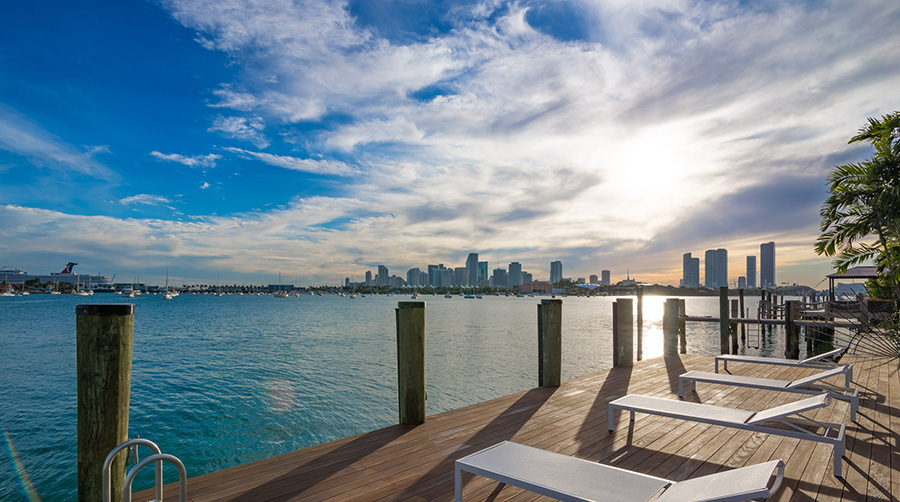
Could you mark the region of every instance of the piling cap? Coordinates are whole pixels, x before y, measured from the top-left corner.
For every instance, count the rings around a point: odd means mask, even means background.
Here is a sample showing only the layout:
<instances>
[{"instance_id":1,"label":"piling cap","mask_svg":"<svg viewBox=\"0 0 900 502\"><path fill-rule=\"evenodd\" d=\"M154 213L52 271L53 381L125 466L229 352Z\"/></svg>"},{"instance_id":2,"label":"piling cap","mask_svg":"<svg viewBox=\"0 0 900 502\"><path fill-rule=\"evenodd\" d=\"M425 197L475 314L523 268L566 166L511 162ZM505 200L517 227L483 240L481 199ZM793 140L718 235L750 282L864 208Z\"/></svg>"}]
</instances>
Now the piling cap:
<instances>
[{"instance_id":1,"label":"piling cap","mask_svg":"<svg viewBox=\"0 0 900 502\"><path fill-rule=\"evenodd\" d=\"M406 301L398 302L398 308L425 308L425 302L423 301L412 302Z\"/></svg>"},{"instance_id":2,"label":"piling cap","mask_svg":"<svg viewBox=\"0 0 900 502\"><path fill-rule=\"evenodd\" d=\"M84 305L76 305L76 314L79 315L83 314L88 315L133 315L135 304L88 304Z\"/></svg>"}]
</instances>

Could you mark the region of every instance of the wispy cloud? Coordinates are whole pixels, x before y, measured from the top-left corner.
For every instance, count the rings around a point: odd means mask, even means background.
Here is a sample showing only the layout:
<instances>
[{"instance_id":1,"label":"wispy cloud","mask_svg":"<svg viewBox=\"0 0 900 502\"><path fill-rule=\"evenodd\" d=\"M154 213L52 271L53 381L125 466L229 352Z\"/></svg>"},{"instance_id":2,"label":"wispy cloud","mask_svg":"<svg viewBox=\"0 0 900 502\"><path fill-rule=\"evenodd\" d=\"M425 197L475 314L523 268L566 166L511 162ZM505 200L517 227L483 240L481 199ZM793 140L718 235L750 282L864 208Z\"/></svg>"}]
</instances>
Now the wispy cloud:
<instances>
[{"instance_id":1,"label":"wispy cloud","mask_svg":"<svg viewBox=\"0 0 900 502\"><path fill-rule=\"evenodd\" d=\"M219 115L213 121L212 125L208 130L211 132L218 132L229 138L237 139L247 141L253 144L259 148L266 148L270 143L263 133L265 126L260 117L226 117Z\"/></svg>"},{"instance_id":2,"label":"wispy cloud","mask_svg":"<svg viewBox=\"0 0 900 502\"><path fill-rule=\"evenodd\" d=\"M25 158L33 165L55 171L79 174L107 180L118 179L118 175L110 168L94 159L96 155L109 152L108 146L98 146L78 148L42 128L17 111L0 103L0 149L7 151Z\"/></svg>"},{"instance_id":3,"label":"wispy cloud","mask_svg":"<svg viewBox=\"0 0 900 502\"><path fill-rule=\"evenodd\" d=\"M337 161L306 159L282 155L278 155L262 152L255 152L233 147L224 147L223 150L237 154L244 158L255 159L270 165L287 169L311 173L315 174L345 176L349 176L360 173L359 171L343 162Z\"/></svg>"},{"instance_id":4,"label":"wispy cloud","mask_svg":"<svg viewBox=\"0 0 900 502\"><path fill-rule=\"evenodd\" d=\"M168 198L162 196L149 194L138 194L120 199L120 203L124 205L160 205L167 204L171 202Z\"/></svg>"},{"instance_id":5,"label":"wispy cloud","mask_svg":"<svg viewBox=\"0 0 900 502\"><path fill-rule=\"evenodd\" d=\"M217 154L211 154L191 156L187 156L179 154L166 154L156 151L152 151L150 155L160 160L179 163L193 168L196 167L203 167L212 168L216 166L216 161L222 157Z\"/></svg>"}]
</instances>

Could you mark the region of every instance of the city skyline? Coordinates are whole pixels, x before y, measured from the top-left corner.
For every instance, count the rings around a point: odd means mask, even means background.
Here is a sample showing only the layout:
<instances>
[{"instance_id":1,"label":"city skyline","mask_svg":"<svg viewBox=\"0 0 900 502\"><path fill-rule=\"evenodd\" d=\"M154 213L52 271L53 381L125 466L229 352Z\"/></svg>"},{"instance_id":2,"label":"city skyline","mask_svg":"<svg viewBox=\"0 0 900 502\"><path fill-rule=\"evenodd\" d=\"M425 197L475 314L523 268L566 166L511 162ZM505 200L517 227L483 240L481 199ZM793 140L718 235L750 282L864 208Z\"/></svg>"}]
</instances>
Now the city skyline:
<instances>
[{"instance_id":1,"label":"city skyline","mask_svg":"<svg viewBox=\"0 0 900 502\"><path fill-rule=\"evenodd\" d=\"M146 2L11 2L0 20L0 198L0 265L44 275L73 260L83 272L163 283L166 269L185 283L275 283L279 273L297 285L339 284L382 265L397 272L438 262L463 267L472 248L481 258L464 273L480 277L513 260L542 279L549 277L548 263L561 261L568 277L590 277L603 269L651 283L678 285L683 273L682 250L727 249L734 257L757 255L759 242L778 242L777 281L815 286L831 271L831 260L813 252L828 173L835 166L868 158L871 147L846 143L869 118L900 109L900 68L892 62L900 47L900 4L887 0L856 3L668 1L637 2L564 0L409 2L323 1L286 2L154 0Z\"/></svg>"}]
</instances>

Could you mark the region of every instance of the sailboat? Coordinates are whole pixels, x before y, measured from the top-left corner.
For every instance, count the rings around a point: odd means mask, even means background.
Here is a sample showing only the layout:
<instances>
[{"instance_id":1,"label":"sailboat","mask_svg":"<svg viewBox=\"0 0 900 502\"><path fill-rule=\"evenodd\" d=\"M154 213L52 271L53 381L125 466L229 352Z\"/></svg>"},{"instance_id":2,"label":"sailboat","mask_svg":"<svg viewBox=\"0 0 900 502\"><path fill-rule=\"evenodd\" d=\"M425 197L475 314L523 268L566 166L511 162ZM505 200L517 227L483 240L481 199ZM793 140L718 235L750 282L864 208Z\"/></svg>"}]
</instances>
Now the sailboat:
<instances>
[{"instance_id":1,"label":"sailboat","mask_svg":"<svg viewBox=\"0 0 900 502\"><path fill-rule=\"evenodd\" d=\"M174 298L174 297L169 290L168 283L168 270L167 268L166 275L166 284L164 292L162 298L165 300L170 300Z\"/></svg>"},{"instance_id":2,"label":"sailboat","mask_svg":"<svg viewBox=\"0 0 900 502\"><path fill-rule=\"evenodd\" d=\"M287 292L283 291L281 288L281 272L279 271L278 289L274 292L273 296L276 298L287 298L288 296Z\"/></svg>"},{"instance_id":3,"label":"sailboat","mask_svg":"<svg viewBox=\"0 0 900 502\"><path fill-rule=\"evenodd\" d=\"M89 296L88 292L81 289L80 281L80 277L79 276L76 280L76 287L72 294L76 296Z\"/></svg>"}]
</instances>

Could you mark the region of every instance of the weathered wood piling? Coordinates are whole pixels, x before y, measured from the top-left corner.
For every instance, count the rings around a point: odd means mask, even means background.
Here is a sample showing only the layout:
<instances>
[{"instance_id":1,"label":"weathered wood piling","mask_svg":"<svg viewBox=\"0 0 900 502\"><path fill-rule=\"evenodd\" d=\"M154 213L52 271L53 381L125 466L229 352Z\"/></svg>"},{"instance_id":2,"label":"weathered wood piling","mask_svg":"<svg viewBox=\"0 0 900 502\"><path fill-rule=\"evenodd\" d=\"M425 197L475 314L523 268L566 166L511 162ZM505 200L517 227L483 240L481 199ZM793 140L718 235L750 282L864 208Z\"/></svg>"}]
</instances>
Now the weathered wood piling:
<instances>
[{"instance_id":1,"label":"weathered wood piling","mask_svg":"<svg viewBox=\"0 0 900 502\"><path fill-rule=\"evenodd\" d=\"M556 299L543 299L537 306L538 316L538 378L540 387L558 387L561 383L561 363L562 357L561 338L562 300Z\"/></svg>"},{"instance_id":2,"label":"weathered wood piling","mask_svg":"<svg viewBox=\"0 0 900 502\"><path fill-rule=\"evenodd\" d=\"M399 302L396 310L398 377L399 419L400 424L416 425L424 423L425 419L425 302Z\"/></svg>"},{"instance_id":3,"label":"weathered wood piling","mask_svg":"<svg viewBox=\"0 0 900 502\"><path fill-rule=\"evenodd\" d=\"M76 363L77 397L77 454L78 500L88 502L101 501L103 490L103 465L108 454L118 445L127 440L129 411L134 320L134 304L116 304L104 305L76 305ZM112 500L121 500L123 483L125 478L125 456L119 456L112 464L110 477L112 489Z\"/></svg>"}]
</instances>

